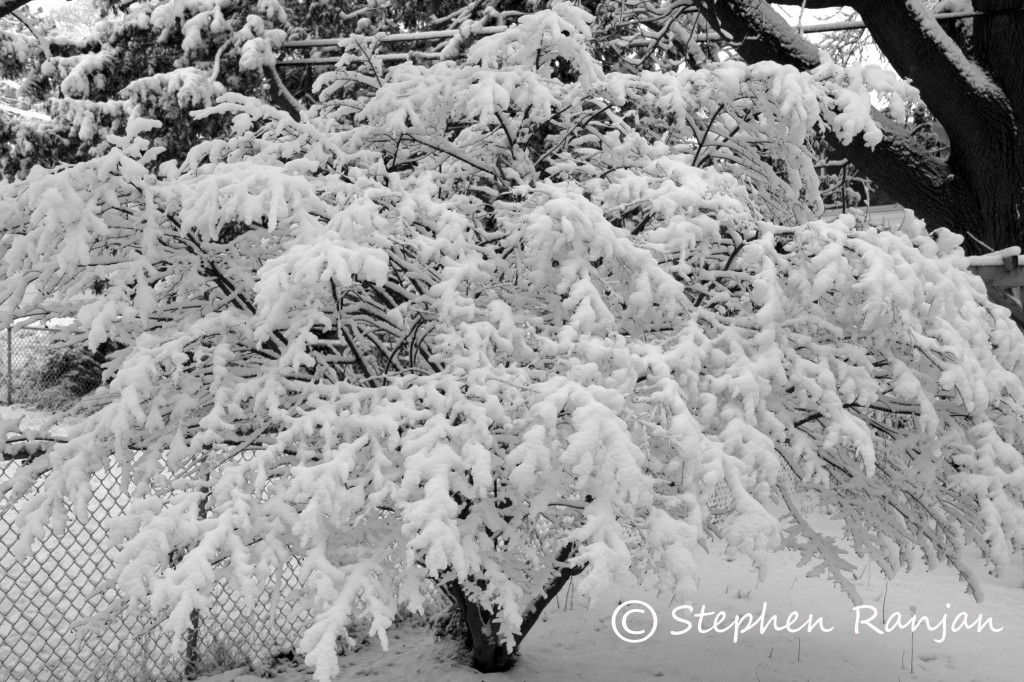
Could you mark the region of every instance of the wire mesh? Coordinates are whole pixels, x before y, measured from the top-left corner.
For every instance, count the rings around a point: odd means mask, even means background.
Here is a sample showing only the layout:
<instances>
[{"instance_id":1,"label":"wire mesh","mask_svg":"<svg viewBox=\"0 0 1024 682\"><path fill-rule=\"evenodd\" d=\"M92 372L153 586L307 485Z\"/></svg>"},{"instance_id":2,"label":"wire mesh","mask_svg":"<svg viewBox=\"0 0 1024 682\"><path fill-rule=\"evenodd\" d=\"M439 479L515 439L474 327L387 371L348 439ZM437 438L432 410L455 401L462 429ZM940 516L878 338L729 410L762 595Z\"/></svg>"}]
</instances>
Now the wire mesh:
<instances>
[{"instance_id":1,"label":"wire mesh","mask_svg":"<svg viewBox=\"0 0 1024 682\"><path fill-rule=\"evenodd\" d=\"M290 651L310 620L309 613L282 597L300 584L296 566L288 566L272 582L275 587L248 603L227 581L215 584L208 612L194 614L192 631L183 650L172 648L171 637L148 611L128 605L107 583L116 550L105 541L104 521L125 512L130 499L114 473L91 478L94 493L85 522L70 517L63 535L46 534L24 557L13 553L18 534L15 520L22 505L0 497L0 679L4 682L176 682L184 678L246 664L260 671L278 654ZM98 362L73 341L67 330L30 327L0 332L0 401L45 407L82 394L98 375ZM21 462L0 462L0 482L11 479Z\"/></svg>"},{"instance_id":2,"label":"wire mesh","mask_svg":"<svg viewBox=\"0 0 1024 682\"><path fill-rule=\"evenodd\" d=\"M105 540L104 521L125 511L128 501L115 475L93 476L94 495L86 522L70 518L63 536L48 534L22 558L13 553L18 533L14 523L21 504L0 498L0 681L16 682L174 682L200 674L246 665L257 671L265 670L276 655L290 651L309 622L309 613L279 597L299 586L300 579L295 566L287 566L271 588L249 604L227 581L215 585L209 610L194 617L195 635L186 639L185 649L172 649L170 636L146 610L127 607L115 590L105 584L113 565L114 550ZM0 462L0 483L13 477L19 462Z\"/></svg>"},{"instance_id":3,"label":"wire mesh","mask_svg":"<svg viewBox=\"0 0 1024 682\"><path fill-rule=\"evenodd\" d=\"M723 480L719 480L715 485L704 493L703 500L707 509L708 523L714 527L719 527L727 517L736 511L735 501L727 483ZM818 502L817 493L801 488L799 476L787 465L782 465L778 475L777 484L789 494L793 496L798 505L806 511L814 508Z\"/></svg>"},{"instance_id":4,"label":"wire mesh","mask_svg":"<svg viewBox=\"0 0 1024 682\"><path fill-rule=\"evenodd\" d=\"M81 352L77 353L80 362L73 361L68 346L69 337L65 329L28 326L16 330L6 329L0 332L0 401L8 404L47 402L47 393L59 388L61 383L81 372L80 360L87 360L89 356Z\"/></svg>"},{"instance_id":5,"label":"wire mesh","mask_svg":"<svg viewBox=\"0 0 1024 682\"><path fill-rule=\"evenodd\" d=\"M295 563L264 584L271 586L254 598L246 599L228 580L215 584L207 612L193 614L193 628L183 648L173 649L170 636L150 613L138 607L129 608L107 581L112 571L114 550L106 541L103 522L126 511L130 497L122 489L116 471L92 477L93 495L85 521L70 517L63 535L46 534L24 557L15 556L13 549L19 532L14 523L21 504L0 498L0 681L9 682L175 682L201 674L247 665L259 673L267 670L276 656L290 652L312 618L293 596L302 581ZM68 339L58 331L28 328L0 336L13 368L12 377L35 376L38 383L20 387L27 393L59 378L45 373L55 345ZM721 481L705 499L714 524L735 510L729 488ZM13 476L21 462L0 462L0 484ZM796 478L788 469L783 471L784 484L792 491Z\"/></svg>"}]
</instances>

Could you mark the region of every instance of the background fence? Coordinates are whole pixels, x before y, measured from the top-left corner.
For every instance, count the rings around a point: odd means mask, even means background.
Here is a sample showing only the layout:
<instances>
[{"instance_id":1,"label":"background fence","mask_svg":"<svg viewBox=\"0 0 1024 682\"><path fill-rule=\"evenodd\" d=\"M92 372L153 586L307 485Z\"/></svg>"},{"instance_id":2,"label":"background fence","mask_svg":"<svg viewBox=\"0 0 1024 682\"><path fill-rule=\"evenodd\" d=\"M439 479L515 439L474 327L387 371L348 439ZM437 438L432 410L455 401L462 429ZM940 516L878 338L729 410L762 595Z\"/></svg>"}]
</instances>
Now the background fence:
<instances>
[{"instance_id":1,"label":"background fence","mask_svg":"<svg viewBox=\"0 0 1024 682\"><path fill-rule=\"evenodd\" d=\"M92 477L93 494L87 520L69 519L63 536L47 535L21 560L12 552L18 533L15 523L21 504L0 496L0 682L172 682L247 664L257 671L269 668L277 655L290 653L312 618L292 594L302 581L293 564L267 583L277 586L249 604L225 582L215 585L208 611L194 614L184 651L172 651L170 637L147 611L126 609L115 590L105 584L111 574L115 549L107 543L103 522L126 511L129 502L116 471ZM62 331L27 328L12 333L0 332L4 381L0 383L4 399L19 403L54 386L61 388L61 374L69 365L51 360L70 340ZM708 505L713 525L733 511L733 500L724 482L709 493ZM0 484L12 478L22 462L0 460ZM796 477L788 470L783 473L785 487L795 489Z\"/></svg>"},{"instance_id":2,"label":"background fence","mask_svg":"<svg viewBox=\"0 0 1024 682\"><path fill-rule=\"evenodd\" d=\"M301 580L292 566L276 579L277 588L260 596L254 603L247 603L224 582L215 586L208 612L194 614L184 651L171 651L171 639L147 611L126 609L115 590L104 586L112 568L115 549L106 542L103 521L124 512L129 501L116 475L92 477L94 495L86 522L70 518L63 536L45 535L22 560L12 552L18 533L15 523L21 504L0 496L0 682L175 682L206 672L248 664L258 671L268 666L276 655L289 652L310 621L308 611L293 605L287 595ZM63 329L26 328L0 331L0 403L38 404L68 391L88 354L69 345L73 339ZM19 461L0 461L0 484L10 479L21 465Z\"/></svg>"},{"instance_id":3,"label":"background fence","mask_svg":"<svg viewBox=\"0 0 1024 682\"><path fill-rule=\"evenodd\" d=\"M65 330L59 328L53 329L30 326L13 331L10 327L0 333L0 402L7 404L22 402L38 393L45 386L51 386L60 380L59 369L51 362L54 350L63 342L67 342L68 337Z\"/></svg>"},{"instance_id":4,"label":"background fence","mask_svg":"<svg viewBox=\"0 0 1024 682\"><path fill-rule=\"evenodd\" d=\"M129 497L121 492L116 476L92 478L95 494L86 523L71 519L63 536L48 535L34 546L26 560L19 560L12 551L17 533L14 523L20 505L0 499L0 680L7 682L176 682L204 672L222 670L247 664L260 671L278 655L288 652L309 623L308 611L292 605L287 593L300 584L294 567L286 569L276 582L279 588L248 604L224 582L215 587L209 612L193 615L193 628L184 651L172 651L170 638L146 611L125 609L115 591L103 585L111 570L114 550L106 544L103 521L125 510ZM19 465L16 461L0 463L0 482L10 479Z\"/></svg>"}]
</instances>

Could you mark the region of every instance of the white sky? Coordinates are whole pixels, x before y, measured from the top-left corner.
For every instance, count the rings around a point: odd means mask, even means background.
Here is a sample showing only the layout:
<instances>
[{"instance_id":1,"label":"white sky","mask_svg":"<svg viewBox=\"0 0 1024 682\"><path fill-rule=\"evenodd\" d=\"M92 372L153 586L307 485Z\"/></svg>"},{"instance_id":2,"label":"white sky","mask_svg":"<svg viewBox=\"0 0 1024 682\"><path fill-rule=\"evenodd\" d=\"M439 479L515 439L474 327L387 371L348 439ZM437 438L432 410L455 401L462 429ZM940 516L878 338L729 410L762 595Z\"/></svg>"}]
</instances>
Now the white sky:
<instances>
[{"instance_id":1,"label":"white sky","mask_svg":"<svg viewBox=\"0 0 1024 682\"><path fill-rule=\"evenodd\" d=\"M32 0L29 6L31 8L45 8L47 9L59 6L66 3L70 2L73 4L84 4L86 0Z\"/></svg>"}]
</instances>

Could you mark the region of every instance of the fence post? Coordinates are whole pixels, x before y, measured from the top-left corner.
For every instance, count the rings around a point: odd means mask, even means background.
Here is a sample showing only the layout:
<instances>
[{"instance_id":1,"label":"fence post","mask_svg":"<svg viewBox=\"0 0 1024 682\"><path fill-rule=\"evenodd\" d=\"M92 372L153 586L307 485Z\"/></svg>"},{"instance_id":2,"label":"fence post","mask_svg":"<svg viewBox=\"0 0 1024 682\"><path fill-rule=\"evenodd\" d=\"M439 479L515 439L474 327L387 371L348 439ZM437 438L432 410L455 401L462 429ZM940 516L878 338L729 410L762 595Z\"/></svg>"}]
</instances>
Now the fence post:
<instances>
[{"instance_id":1,"label":"fence post","mask_svg":"<svg viewBox=\"0 0 1024 682\"><path fill-rule=\"evenodd\" d=\"M185 663L185 679L194 681L199 675L201 659L200 648L200 629L201 623L199 609L193 609L190 615L190 628L186 640ZM210 475L208 473L206 477L207 484L201 488L204 494L199 503L198 518L203 521L207 516L207 505L210 491L209 486Z\"/></svg>"},{"instance_id":2,"label":"fence post","mask_svg":"<svg viewBox=\"0 0 1024 682\"><path fill-rule=\"evenodd\" d=\"M7 356L6 360L7 382L7 404L13 404L13 390L12 390L14 379L12 371L13 339L11 326L8 326L7 331Z\"/></svg>"},{"instance_id":3,"label":"fence post","mask_svg":"<svg viewBox=\"0 0 1024 682\"><path fill-rule=\"evenodd\" d=\"M185 679L190 680L196 680L199 674L200 658L199 641L200 615L198 609L193 609L190 615L190 629L186 640L185 669Z\"/></svg>"}]
</instances>

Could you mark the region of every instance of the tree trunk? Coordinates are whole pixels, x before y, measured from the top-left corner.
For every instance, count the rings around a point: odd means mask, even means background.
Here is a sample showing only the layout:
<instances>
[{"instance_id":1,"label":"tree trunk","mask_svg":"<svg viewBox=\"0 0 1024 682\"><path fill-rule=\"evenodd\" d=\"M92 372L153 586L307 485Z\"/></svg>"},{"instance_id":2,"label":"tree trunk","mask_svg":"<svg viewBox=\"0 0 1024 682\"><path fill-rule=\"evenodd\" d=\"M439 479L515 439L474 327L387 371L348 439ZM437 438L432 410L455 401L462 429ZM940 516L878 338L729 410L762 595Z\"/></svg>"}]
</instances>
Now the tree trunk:
<instances>
[{"instance_id":1,"label":"tree trunk","mask_svg":"<svg viewBox=\"0 0 1024 682\"><path fill-rule=\"evenodd\" d=\"M448 592L456 604L467 630L471 652L471 662L473 667L483 673L502 672L511 668L515 661L516 651L514 645L511 651L500 639L498 624L494 622L494 615L466 597L465 593L459 583L453 582L448 584Z\"/></svg>"},{"instance_id":2,"label":"tree trunk","mask_svg":"<svg viewBox=\"0 0 1024 682\"><path fill-rule=\"evenodd\" d=\"M885 140L872 150L859 138L843 146L834 135L827 135L830 143L891 196L927 221L930 228L946 227L968 238L964 245L968 252L977 252L981 243L997 249L1024 243L1024 71L1019 67L1024 54L1024 13L1002 14L974 18L974 34L969 55L943 30L922 0L879 2L871 0L775 0L780 4L818 8L849 5L860 13L875 42L901 76L911 79L927 105L950 137L950 158L939 160L914 140L909 130L876 114L876 120L885 132ZM767 59L807 69L817 65L816 50L780 17L767 0L709 0L701 5L701 11L712 27L733 37L735 50L748 62ZM1000 12L1019 7L1017 0L975 0L975 9Z\"/></svg>"},{"instance_id":3,"label":"tree trunk","mask_svg":"<svg viewBox=\"0 0 1024 682\"><path fill-rule=\"evenodd\" d=\"M511 646L501 641L496 615L470 599L460 583L454 580L442 585L445 592L452 600L458 610L467 631L467 645L471 652L473 668L485 673L506 671L514 665L519 645L538 620L543 610L575 575L579 575L586 567L586 563L576 564L569 563L576 552L576 543L569 543L561 548L553 558L552 573L548 581L524 611L519 633L513 639ZM478 582L478 587L484 588L483 582Z\"/></svg>"}]
</instances>

